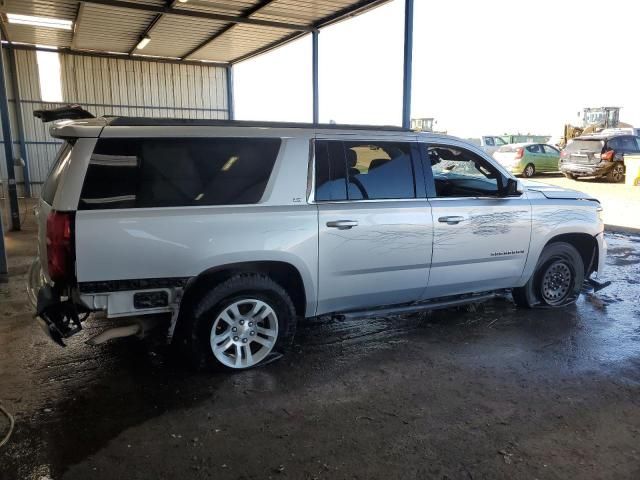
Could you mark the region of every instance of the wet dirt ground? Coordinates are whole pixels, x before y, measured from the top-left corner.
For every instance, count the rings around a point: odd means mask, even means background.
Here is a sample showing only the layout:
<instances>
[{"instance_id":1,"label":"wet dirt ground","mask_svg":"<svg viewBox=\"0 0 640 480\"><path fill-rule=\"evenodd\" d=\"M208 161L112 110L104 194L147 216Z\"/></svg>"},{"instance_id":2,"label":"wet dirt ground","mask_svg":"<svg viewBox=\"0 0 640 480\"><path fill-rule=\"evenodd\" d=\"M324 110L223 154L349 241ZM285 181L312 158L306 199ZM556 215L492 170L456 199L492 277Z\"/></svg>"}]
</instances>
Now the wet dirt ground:
<instances>
[{"instance_id":1,"label":"wet dirt ground","mask_svg":"<svg viewBox=\"0 0 640 480\"><path fill-rule=\"evenodd\" d=\"M175 362L160 340L125 339L91 348L82 342L100 329L92 323L64 349L52 345L36 326L24 294L25 275L35 249L32 230L9 234L10 282L0 286L0 401L16 418L15 432L0 452L0 479L262 479L485 478L596 479L640 478L640 237L610 234L606 276L615 284L594 296L582 295L577 305L559 310L517 310L508 299L499 299L475 308L363 321L320 320L300 324L294 352L273 364L238 374L195 373ZM9 425L0 415L0 439Z\"/></svg>"}]
</instances>

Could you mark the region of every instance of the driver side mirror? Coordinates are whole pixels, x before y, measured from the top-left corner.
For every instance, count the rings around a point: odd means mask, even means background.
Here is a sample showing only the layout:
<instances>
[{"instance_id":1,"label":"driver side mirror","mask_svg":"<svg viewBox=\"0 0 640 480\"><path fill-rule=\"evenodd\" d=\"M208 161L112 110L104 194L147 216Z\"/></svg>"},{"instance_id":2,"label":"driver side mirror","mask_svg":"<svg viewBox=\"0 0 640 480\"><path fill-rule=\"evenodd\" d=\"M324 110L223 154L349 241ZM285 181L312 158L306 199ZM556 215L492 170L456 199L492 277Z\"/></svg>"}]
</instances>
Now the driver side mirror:
<instances>
[{"instance_id":1,"label":"driver side mirror","mask_svg":"<svg viewBox=\"0 0 640 480\"><path fill-rule=\"evenodd\" d=\"M524 192L524 187L521 181L511 178L506 178L506 185L503 190L503 196L521 196Z\"/></svg>"}]
</instances>

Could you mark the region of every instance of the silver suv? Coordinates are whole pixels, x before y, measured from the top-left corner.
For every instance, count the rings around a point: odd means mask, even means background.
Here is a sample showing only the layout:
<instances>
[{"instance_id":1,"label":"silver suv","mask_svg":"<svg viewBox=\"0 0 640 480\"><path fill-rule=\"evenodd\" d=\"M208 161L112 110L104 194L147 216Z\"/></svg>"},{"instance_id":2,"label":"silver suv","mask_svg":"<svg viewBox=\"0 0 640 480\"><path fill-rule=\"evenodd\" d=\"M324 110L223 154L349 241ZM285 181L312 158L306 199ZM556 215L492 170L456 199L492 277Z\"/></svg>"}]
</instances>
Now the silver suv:
<instances>
[{"instance_id":1,"label":"silver suv","mask_svg":"<svg viewBox=\"0 0 640 480\"><path fill-rule=\"evenodd\" d=\"M35 264L31 290L37 293L37 312L46 331L57 343L79 331L90 312L105 312L107 317L136 317L89 340L97 344L109 338L143 333L149 314L171 314L170 338L196 366L221 366L236 369L249 368L284 351L291 342L298 319L329 315L367 317L438 308L483 300L510 289L515 302L522 307L560 307L575 301L585 280L602 269L605 247L599 202L582 193L534 183L523 184L479 148L453 137L391 128L132 118L119 117L57 122L50 132L64 142L42 192L39 208L39 260Z\"/></svg>"}]
</instances>

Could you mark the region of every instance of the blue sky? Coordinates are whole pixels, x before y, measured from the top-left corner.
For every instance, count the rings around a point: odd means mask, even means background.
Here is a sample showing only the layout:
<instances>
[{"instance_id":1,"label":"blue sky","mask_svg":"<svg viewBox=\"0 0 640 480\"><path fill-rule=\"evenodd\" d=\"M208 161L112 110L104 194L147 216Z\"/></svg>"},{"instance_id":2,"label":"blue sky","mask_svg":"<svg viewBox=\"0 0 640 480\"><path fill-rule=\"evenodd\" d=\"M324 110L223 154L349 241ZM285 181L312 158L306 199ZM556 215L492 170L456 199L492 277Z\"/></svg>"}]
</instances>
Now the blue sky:
<instances>
[{"instance_id":1,"label":"blue sky","mask_svg":"<svg viewBox=\"0 0 640 480\"><path fill-rule=\"evenodd\" d=\"M623 107L620 119L640 127L640 95L636 74L637 26L640 2L624 0L611 0L607 2L568 0L509 1L505 0L450 0L443 2L415 0L413 93L412 117L436 117L437 127L455 135L468 136L522 132L559 135L565 122L577 120L576 113L586 106L616 105ZM320 121L334 120L341 123L399 124L401 119L403 30L403 0L396 0L366 13L322 30L320 36ZM237 119L311 121L311 38L307 36L279 49L234 66L234 82Z\"/></svg>"}]
</instances>

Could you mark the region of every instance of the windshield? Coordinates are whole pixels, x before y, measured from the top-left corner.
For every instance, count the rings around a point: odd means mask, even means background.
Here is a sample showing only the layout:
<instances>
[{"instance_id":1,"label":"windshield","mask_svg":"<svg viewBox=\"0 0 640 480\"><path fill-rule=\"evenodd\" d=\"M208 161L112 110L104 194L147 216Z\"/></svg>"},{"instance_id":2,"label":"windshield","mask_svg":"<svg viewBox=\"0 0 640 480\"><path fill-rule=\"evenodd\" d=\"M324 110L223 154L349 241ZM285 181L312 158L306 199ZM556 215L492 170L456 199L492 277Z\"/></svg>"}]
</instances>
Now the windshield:
<instances>
[{"instance_id":1,"label":"windshield","mask_svg":"<svg viewBox=\"0 0 640 480\"><path fill-rule=\"evenodd\" d=\"M573 140L568 143L565 149L566 152L571 153L586 151L587 152L601 152L604 145L604 141L599 139L595 139L591 140Z\"/></svg>"}]
</instances>

